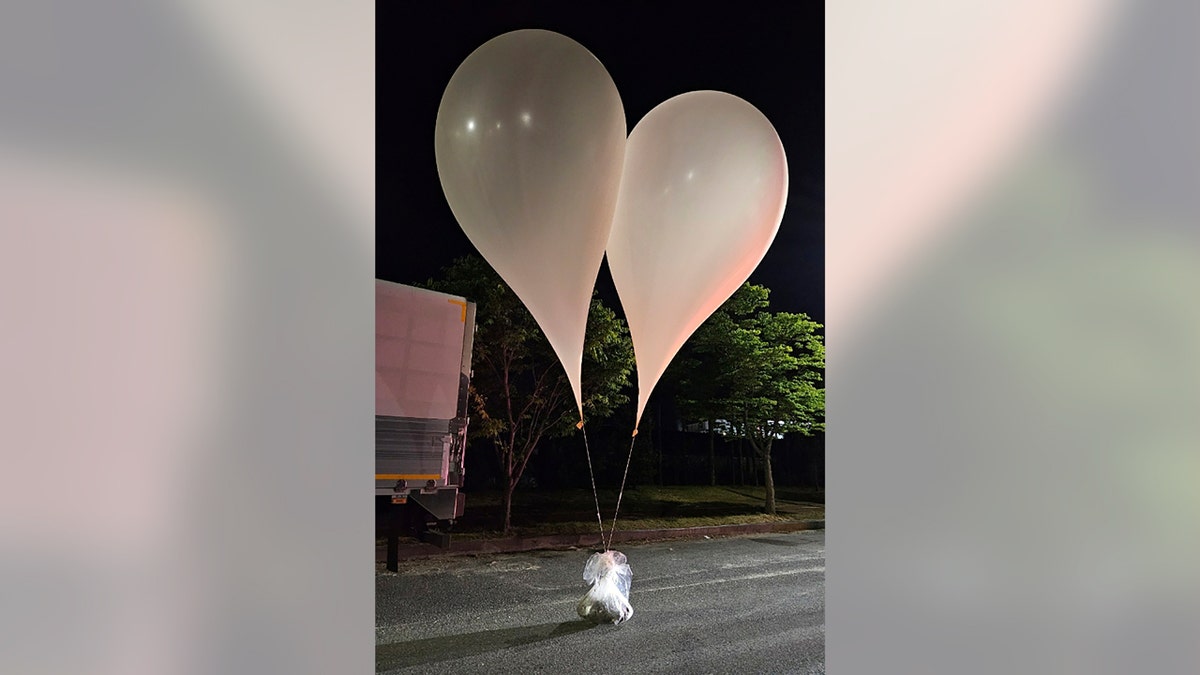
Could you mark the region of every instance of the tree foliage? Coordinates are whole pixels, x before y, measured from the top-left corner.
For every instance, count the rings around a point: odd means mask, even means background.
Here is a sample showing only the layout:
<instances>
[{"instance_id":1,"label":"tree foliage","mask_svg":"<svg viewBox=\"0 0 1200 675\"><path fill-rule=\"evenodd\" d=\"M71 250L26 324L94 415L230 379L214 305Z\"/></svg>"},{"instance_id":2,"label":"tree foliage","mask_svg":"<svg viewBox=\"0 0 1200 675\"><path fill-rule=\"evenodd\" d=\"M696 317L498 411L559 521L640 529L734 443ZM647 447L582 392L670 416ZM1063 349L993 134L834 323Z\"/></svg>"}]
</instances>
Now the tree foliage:
<instances>
[{"instance_id":1,"label":"tree foliage","mask_svg":"<svg viewBox=\"0 0 1200 675\"><path fill-rule=\"evenodd\" d=\"M477 305L471 388L471 437L492 442L505 475L504 496L504 531L511 530L511 495L542 439L574 433L579 417L572 388L554 350L523 303L486 262L475 256L460 258L444 269L440 279L428 282L431 289L466 297ZM593 296L585 336L582 377L584 417L589 420L608 417L616 407L628 403L627 387L635 359L626 324Z\"/></svg>"},{"instance_id":2,"label":"tree foliage","mask_svg":"<svg viewBox=\"0 0 1200 675\"><path fill-rule=\"evenodd\" d=\"M686 418L708 421L725 434L747 439L762 463L767 485L767 512L775 513L774 490L769 457L773 441L792 431L808 435L824 430L824 348L821 325L803 314L769 311L769 289L746 283L701 326L690 340L674 374L679 382L679 407Z\"/></svg>"}]
</instances>

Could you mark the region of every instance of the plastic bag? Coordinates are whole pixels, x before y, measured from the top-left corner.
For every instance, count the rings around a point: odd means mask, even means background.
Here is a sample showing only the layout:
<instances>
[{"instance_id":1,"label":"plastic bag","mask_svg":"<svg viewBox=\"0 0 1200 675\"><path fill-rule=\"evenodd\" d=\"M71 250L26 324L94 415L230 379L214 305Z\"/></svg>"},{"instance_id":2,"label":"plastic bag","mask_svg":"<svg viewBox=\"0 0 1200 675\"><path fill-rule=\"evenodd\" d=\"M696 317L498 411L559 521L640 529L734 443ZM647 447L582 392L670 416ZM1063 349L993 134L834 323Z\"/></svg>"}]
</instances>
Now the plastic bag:
<instances>
[{"instance_id":1,"label":"plastic bag","mask_svg":"<svg viewBox=\"0 0 1200 675\"><path fill-rule=\"evenodd\" d=\"M629 619L633 615L633 610L628 600L632 577L631 569L624 554L618 551L607 551L602 553L594 553L585 564L583 579L592 586L577 604L577 611L580 617L598 623L605 622L619 624Z\"/></svg>"}]
</instances>

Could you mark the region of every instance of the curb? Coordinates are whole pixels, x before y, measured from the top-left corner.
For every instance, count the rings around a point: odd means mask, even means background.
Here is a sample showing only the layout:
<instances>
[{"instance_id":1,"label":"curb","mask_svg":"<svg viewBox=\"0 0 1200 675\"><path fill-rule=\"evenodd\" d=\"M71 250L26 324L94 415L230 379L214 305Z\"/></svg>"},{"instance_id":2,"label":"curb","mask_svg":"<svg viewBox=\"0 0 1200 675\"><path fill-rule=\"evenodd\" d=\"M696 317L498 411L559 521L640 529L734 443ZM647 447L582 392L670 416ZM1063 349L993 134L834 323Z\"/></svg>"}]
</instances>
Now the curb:
<instances>
[{"instance_id":1,"label":"curb","mask_svg":"<svg viewBox=\"0 0 1200 675\"><path fill-rule=\"evenodd\" d=\"M486 553L506 553L577 547L591 547L600 544L600 534L565 534L485 540L452 541L448 548L442 548L426 543L399 546L398 556L401 561L455 555L468 555ZM820 530L825 528L825 520L808 520L780 523L759 523L648 530L629 530L616 532L613 537L613 543L643 542L676 539L690 539L704 537L718 537L767 533L784 533L809 530ZM376 551L376 563L386 562L386 546L377 546Z\"/></svg>"}]
</instances>

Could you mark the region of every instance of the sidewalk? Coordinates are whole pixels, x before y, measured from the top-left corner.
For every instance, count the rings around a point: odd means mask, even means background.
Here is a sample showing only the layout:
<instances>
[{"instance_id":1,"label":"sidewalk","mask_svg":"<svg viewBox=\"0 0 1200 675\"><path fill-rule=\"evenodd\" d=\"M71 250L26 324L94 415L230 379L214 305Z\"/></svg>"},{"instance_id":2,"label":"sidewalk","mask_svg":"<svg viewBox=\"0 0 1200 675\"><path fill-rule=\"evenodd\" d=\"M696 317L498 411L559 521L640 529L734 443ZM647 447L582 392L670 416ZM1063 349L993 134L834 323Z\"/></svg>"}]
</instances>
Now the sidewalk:
<instances>
[{"instance_id":1,"label":"sidewalk","mask_svg":"<svg viewBox=\"0 0 1200 675\"><path fill-rule=\"evenodd\" d=\"M600 537L598 533L547 535L493 539L452 540L448 549L425 543L402 543L398 550L398 560L409 560L451 555L464 555L486 553L505 553L537 550L599 547ZM704 537L720 537L752 534L792 532L806 530L825 529L825 520L803 520L790 522L745 524L647 530L618 530L613 536L613 543L643 542L676 539L694 539ZM376 563L386 562L387 545L378 545L376 553Z\"/></svg>"}]
</instances>

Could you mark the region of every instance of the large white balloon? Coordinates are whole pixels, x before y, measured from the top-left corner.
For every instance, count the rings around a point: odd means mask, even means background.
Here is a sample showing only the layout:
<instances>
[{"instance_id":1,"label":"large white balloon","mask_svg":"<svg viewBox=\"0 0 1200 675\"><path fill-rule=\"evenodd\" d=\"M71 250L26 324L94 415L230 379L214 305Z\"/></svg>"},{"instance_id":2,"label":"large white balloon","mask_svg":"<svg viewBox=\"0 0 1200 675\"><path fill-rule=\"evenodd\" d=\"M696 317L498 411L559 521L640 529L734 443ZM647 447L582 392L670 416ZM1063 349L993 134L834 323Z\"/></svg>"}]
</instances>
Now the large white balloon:
<instances>
[{"instance_id":1,"label":"large white balloon","mask_svg":"<svg viewBox=\"0 0 1200 675\"><path fill-rule=\"evenodd\" d=\"M686 340L752 273L773 241L785 208L788 182L785 152L775 129L761 112L737 96L715 91L695 91L671 98L654 108L637 124L627 140L621 187L607 250L610 268L630 329L636 356L638 379L637 426L653 387Z\"/></svg>"},{"instance_id":2,"label":"large white balloon","mask_svg":"<svg viewBox=\"0 0 1200 675\"><path fill-rule=\"evenodd\" d=\"M591 296L609 234L619 187L627 126L620 96L608 72L588 50L565 36L545 30L520 30L500 35L477 48L455 71L440 102L435 129L435 153L440 180L451 210L469 239L530 310L564 366L582 414L581 367L585 328Z\"/></svg>"}]
</instances>

